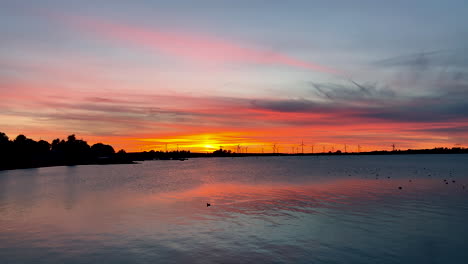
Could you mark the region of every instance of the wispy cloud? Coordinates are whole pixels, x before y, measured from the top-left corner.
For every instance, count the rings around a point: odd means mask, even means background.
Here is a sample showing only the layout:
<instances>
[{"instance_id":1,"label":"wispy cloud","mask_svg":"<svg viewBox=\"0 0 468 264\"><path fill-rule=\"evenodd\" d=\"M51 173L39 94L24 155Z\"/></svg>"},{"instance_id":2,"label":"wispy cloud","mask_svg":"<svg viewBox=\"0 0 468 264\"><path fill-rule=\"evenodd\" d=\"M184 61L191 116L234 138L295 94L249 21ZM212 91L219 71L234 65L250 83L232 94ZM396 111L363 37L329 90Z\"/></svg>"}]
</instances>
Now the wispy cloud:
<instances>
[{"instance_id":1,"label":"wispy cloud","mask_svg":"<svg viewBox=\"0 0 468 264\"><path fill-rule=\"evenodd\" d=\"M308 82L311 88L310 91L315 95L320 98L335 102L335 103L348 104L354 104L361 103L372 104L374 103L379 104L383 101L394 100L396 96L395 92L387 86L380 86L375 83L365 83L361 84L352 80L339 83L334 83L330 82L326 83Z\"/></svg>"},{"instance_id":2,"label":"wispy cloud","mask_svg":"<svg viewBox=\"0 0 468 264\"><path fill-rule=\"evenodd\" d=\"M345 74L334 68L296 58L283 53L264 50L253 48L224 40L207 34L183 32L170 29L158 28L148 28L95 19L95 18L59 15L53 15L54 19L59 19L74 28L88 33L92 33L97 37L119 42L122 44L131 45L155 51L155 52L167 54L199 63L247 63L269 65L279 65L293 67L331 74Z\"/></svg>"},{"instance_id":3,"label":"wispy cloud","mask_svg":"<svg viewBox=\"0 0 468 264\"><path fill-rule=\"evenodd\" d=\"M30 124L39 127L52 127L63 133L79 133L86 136L111 138L152 138L161 139L182 138L186 135L199 134L207 134L214 135L228 131L235 132L245 138L244 142L277 142L284 143L293 141L300 137L307 141L322 142L339 142L367 144L392 140L412 146L419 144L415 139L425 138L426 143L432 140L430 135L442 135L441 131L433 129L446 127L448 132L454 124L467 121L468 117L461 112L441 109L435 109L431 112L423 111L434 102L421 102L416 107L413 102L401 103L398 107L383 105L378 108L374 106L357 106L335 104L329 101L313 101L306 99L298 99L276 100L259 98L254 100L238 98L208 97L201 98L186 96L170 96L166 97L154 95L126 95L114 96L108 100L102 100L103 94L84 94L80 97L49 100L45 95L32 101L25 99L28 103L16 110L14 106L21 104L21 98L15 98L15 105L0 105L1 111L0 119L8 124L10 120L34 120ZM158 105L157 101L171 101L175 104ZM117 145L133 149L137 145ZM184 101L187 105L179 105L176 101ZM195 142L203 138L191 137ZM463 137L459 132L457 138ZM408 114L410 110L415 112Z\"/></svg>"},{"instance_id":4,"label":"wispy cloud","mask_svg":"<svg viewBox=\"0 0 468 264\"><path fill-rule=\"evenodd\" d=\"M449 54L449 51L436 50L436 51L424 52L397 56L380 60L378 60L373 63L375 66L388 67L402 67L400 66L418 68L422 69L426 69L430 61L438 61L440 64L443 60L444 55Z\"/></svg>"},{"instance_id":5,"label":"wispy cloud","mask_svg":"<svg viewBox=\"0 0 468 264\"><path fill-rule=\"evenodd\" d=\"M394 57L376 61L372 65L378 70L389 70L394 73L389 80L389 84L401 89L412 90L418 90L426 92L446 94L455 93L455 94L468 92L468 58L466 50L442 50L438 51L426 52L404 55Z\"/></svg>"}]
</instances>

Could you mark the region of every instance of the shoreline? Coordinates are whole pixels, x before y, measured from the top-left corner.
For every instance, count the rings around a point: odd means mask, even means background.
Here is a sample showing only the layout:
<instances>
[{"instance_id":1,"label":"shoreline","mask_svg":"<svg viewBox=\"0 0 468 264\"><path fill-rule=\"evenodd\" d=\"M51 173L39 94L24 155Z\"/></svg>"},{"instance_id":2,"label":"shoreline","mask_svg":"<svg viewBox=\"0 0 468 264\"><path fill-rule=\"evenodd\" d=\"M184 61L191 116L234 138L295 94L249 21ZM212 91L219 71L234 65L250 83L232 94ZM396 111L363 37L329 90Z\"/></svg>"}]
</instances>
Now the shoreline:
<instances>
[{"instance_id":1,"label":"shoreline","mask_svg":"<svg viewBox=\"0 0 468 264\"><path fill-rule=\"evenodd\" d=\"M116 161L103 161L79 163L43 164L36 166L24 166L5 168L0 168L0 172L3 171L23 169L33 169L51 167L69 166L92 165L96 165L141 164L137 161L160 160L183 161L189 158L211 158L258 157L287 157L310 156L352 156L378 156L409 155L426 155L463 154L468 154L468 151L464 150L465 151L457 152L442 152L402 151L384 151L372 152L350 153L306 153L302 154L278 153L233 153L229 155L213 155L213 153L194 153L190 156L186 157L182 160L176 157L166 158L144 158L140 157L137 159L132 159ZM127 153L127 155L143 155L151 153L149 152L140 152L136 153Z\"/></svg>"}]
</instances>

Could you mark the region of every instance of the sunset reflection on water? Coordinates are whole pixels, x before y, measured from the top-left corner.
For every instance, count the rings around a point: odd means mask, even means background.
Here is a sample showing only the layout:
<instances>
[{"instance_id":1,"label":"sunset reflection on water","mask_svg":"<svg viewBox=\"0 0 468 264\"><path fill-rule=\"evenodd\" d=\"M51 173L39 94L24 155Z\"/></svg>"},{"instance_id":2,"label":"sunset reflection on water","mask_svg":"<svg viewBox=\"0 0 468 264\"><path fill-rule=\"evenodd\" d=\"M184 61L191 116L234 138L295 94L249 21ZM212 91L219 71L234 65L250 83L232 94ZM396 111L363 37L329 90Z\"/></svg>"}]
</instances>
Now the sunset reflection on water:
<instances>
[{"instance_id":1,"label":"sunset reflection on water","mask_svg":"<svg viewBox=\"0 0 468 264\"><path fill-rule=\"evenodd\" d=\"M151 161L138 165L85 166L47 168L0 172L0 258L3 263L43 263L58 262L77 263L98 262L145 263L153 261L178 262L306 262L377 261L381 263L409 263L434 258L459 264L467 255L463 238L468 235L463 227L468 215L468 192L462 186L468 184L465 174L464 155L439 158L437 163L426 159L412 158L413 167L407 168L408 158L392 157L391 162L373 157L366 161L350 158L327 158L195 159L184 162L172 161Z\"/></svg>"}]
</instances>

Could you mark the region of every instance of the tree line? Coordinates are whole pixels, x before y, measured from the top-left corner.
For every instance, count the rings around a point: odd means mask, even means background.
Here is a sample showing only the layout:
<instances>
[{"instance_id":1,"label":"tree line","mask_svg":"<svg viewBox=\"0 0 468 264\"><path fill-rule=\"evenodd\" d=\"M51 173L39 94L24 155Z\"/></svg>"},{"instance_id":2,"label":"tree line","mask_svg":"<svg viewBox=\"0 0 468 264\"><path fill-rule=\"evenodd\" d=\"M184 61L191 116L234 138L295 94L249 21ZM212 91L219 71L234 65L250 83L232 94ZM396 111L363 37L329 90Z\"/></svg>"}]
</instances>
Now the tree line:
<instances>
[{"instance_id":1,"label":"tree line","mask_svg":"<svg viewBox=\"0 0 468 264\"><path fill-rule=\"evenodd\" d=\"M294 154L278 153L235 153L229 150L225 150L221 148L210 153L192 153L189 151L145 151L141 152L127 153L123 150L116 152L112 146L101 143L97 143L91 146L87 142L82 139L77 139L74 134L68 136L66 140L57 138L50 143L44 140L35 141L23 135L18 135L15 139L11 140L5 133L0 132L0 170L37 167L69 165L134 163L134 161L151 160L157 159L162 160L186 160L187 158L210 157L234 157L257 156L279 156L302 155L312 156L331 155L383 155L406 154L453 154L468 153L468 148L454 147L456 148L442 148L409 150L381 151L377 151L353 153L343 153L339 150L335 152L323 153Z\"/></svg>"},{"instance_id":2,"label":"tree line","mask_svg":"<svg viewBox=\"0 0 468 264\"><path fill-rule=\"evenodd\" d=\"M30 168L35 167L65 165L98 164L107 163L126 163L130 162L126 156L125 150L120 150L117 154L112 146L101 143L97 143L91 146L85 141L81 139L77 139L74 134L68 136L66 140L57 138L50 143L44 140L35 141L21 134L12 140L4 133L0 131L0 169Z\"/></svg>"}]
</instances>

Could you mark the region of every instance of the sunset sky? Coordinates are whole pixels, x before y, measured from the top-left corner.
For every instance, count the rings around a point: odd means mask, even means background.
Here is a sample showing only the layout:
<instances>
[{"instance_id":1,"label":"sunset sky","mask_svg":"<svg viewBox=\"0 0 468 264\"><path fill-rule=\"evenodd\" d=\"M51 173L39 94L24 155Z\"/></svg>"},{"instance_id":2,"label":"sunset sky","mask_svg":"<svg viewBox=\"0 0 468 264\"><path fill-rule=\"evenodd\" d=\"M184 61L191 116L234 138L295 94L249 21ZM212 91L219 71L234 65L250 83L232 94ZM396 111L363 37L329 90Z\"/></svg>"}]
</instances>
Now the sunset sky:
<instances>
[{"instance_id":1,"label":"sunset sky","mask_svg":"<svg viewBox=\"0 0 468 264\"><path fill-rule=\"evenodd\" d=\"M278 144L280 152L293 152L303 140L306 152L340 150L356 151L359 143L361 150L390 149L393 143L399 149L468 146L468 6L465 1L370 1L256 1L202 1L119 1L51 1L0 1L0 131L13 138L20 133L32 138L49 140L74 134L90 143L103 142L128 151L155 150L180 148L198 152L211 151L220 147L236 150L238 144L249 152L272 152L272 144Z\"/></svg>"}]
</instances>

